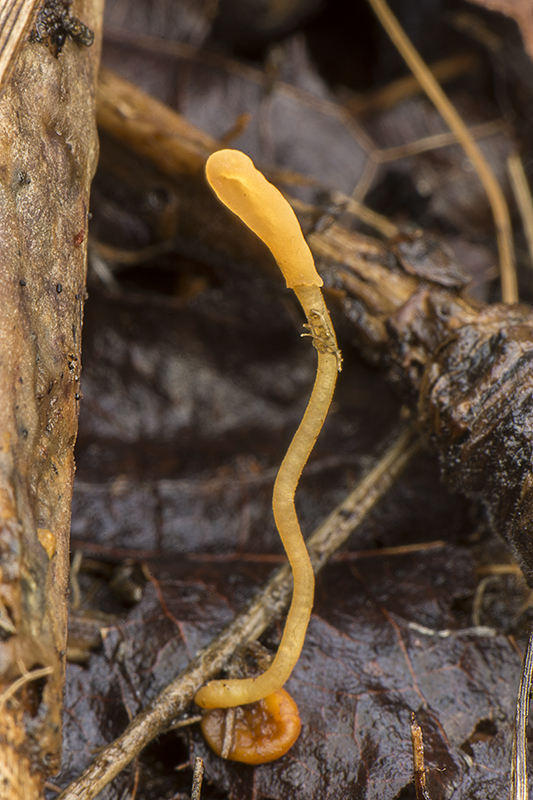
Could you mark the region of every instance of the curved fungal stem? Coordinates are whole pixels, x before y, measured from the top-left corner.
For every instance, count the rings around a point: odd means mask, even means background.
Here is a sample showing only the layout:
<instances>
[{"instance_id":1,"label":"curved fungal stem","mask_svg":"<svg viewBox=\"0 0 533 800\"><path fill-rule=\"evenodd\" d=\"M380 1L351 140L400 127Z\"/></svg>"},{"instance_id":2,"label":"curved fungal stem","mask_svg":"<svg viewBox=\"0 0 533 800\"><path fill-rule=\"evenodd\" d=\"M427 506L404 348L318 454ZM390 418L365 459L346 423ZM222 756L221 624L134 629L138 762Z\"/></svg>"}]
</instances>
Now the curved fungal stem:
<instances>
[{"instance_id":1,"label":"curved fungal stem","mask_svg":"<svg viewBox=\"0 0 533 800\"><path fill-rule=\"evenodd\" d=\"M323 424L332 399L341 359L330 317L320 290L322 283L294 212L278 190L257 171L249 158L238 151L225 150L214 153L208 161L206 171L209 181L219 198L251 228L270 248L284 274L288 286L294 290L306 314L308 330L318 354L317 376L308 406L280 468L274 487L273 510L276 524L292 568L294 583L293 596L280 646L271 666L260 677L211 681L197 692L194 702L205 708L227 708L261 700L279 689L288 679L301 653L314 599L314 574L295 510L294 497L298 481Z\"/></svg>"}]
</instances>

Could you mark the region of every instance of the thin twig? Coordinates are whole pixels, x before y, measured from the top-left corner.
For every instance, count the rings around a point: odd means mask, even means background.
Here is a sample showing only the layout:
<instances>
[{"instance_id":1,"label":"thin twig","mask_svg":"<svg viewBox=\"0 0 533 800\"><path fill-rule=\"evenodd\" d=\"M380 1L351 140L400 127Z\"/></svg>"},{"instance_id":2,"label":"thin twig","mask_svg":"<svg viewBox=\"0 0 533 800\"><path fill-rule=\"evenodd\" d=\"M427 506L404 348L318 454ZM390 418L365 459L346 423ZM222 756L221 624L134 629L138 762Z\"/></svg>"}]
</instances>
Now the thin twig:
<instances>
[{"instance_id":1,"label":"thin twig","mask_svg":"<svg viewBox=\"0 0 533 800\"><path fill-rule=\"evenodd\" d=\"M498 576L492 575L488 575L480 581L476 588L472 609L472 621L474 626L480 626L481 622L481 613L486 590L489 584L495 582L493 581L498 580Z\"/></svg>"},{"instance_id":2,"label":"thin twig","mask_svg":"<svg viewBox=\"0 0 533 800\"><path fill-rule=\"evenodd\" d=\"M81 591L78 578L83 558L83 552L79 549L74 552L71 563L69 575L70 593L70 606L72 610L78 610L81 604Z\"/></svg>"},{"instance_id":3,"label":"thin twig","mask_svg":"<svg viewBox=\"0 0 533 800\"><path fill-rule=\"evenodd\" d=\"M515 727L512 751L510 800L528 800L527 759L527 752L526 729L529 714L530 694L532 685L533 669L533 628L531 628L523 663L518 692L515 721Z\"/></svg>"},{"instance_id":4,"label":"thin twig","mask_svg":"<svg viewBox=\"0 0 533 800\"><path fill-rule=\"evenodd\" d=\"M235 616L232 622L133 720L121 736L100 751L99 755L83 774L66 788L57 800L92 800L150 741L168 728L174 718L183 713L201 685L221 671L243 644L257 639L288 606L292 590L292 578L289 566L285 564L275 572L257 596ZM319 571L359 524L365 516L388 491L420 446L418 435L413 424L399 432L378 462L360 482L346 499L315 532L308 541L309 551L315 572Z\"/></svg>"},{"instance_id":5,"label":"thin twig","mask_svg":"<svg viewBox=\"0 0 533 800\"><path fill-rule=\"evenodd\" d=\"M191 794L191 800L201 800L201 792L204 770L204 761L199 757L195 757L193 773L193 778Z\"/></svg>"},{"instance_id":6,"label":"thin twig","mask_svg":"<svg viewBox=\"0 0 533 800\"><path fill-rule=\"evenodd\" d=\"M221 757L227 759L233 747L234 740L236 713L236 707L225 709L224 718L224 733L221 753Z\"/></svg>"},{"instance_id":7,"label":"thin twig","mask_svg":"<svg viewBox=\"0 0 533 800\"><path fill-rule=\"evenodd\" d=\"M512 231L508 207L502 190L488 162L460 116L428 68L392 13L385 0L368 0L392 41L421 85L457 138L475 169L486 191L493 213L496 229L500 262L502 295L504 302L516 302L518 298L517 284L514 263Z\"/></svg>"},{"instance_id":8,"label":"thin twig","mask_svg":"<svg viewBox=\"0 0 533 800\"><path fill-rule=\"evenodd\" d=\"M27 683L34 681L47 676L53 673L53 668L49 666L25 672L8 687L0 696L0 708L23 686Z\"/></svg>"},{"instance_id":9,"label":"thin twig","mask_svg":"<svg viewBox=\"0 0 533 800\"><path fill-rule=\"evenodd\" d=\"M397 79L383 87L350 98L344 103L345 107L350 113L358 116L379 111L384 111L397 105L401 102L420 92L421 88L419 83L414 75L408 75ZM465 52L444 59L428 66L435 79L440 83L454 79L479 68L480 60L476 54L469 52Z\"/></svg>"},{"instance_id":10,"label":"thin twig","mask_svg":"<svg viewBox=\"0 0 533 800\"><path fill-rule=\"evenodd\" d=\"M533 267L533 202L529 185L521 158L519 154L515 152L509 156L507 163L508 170L515 198L521 217L522 223L528 246L531 266Z\"/></svg>"},{"instance_id":11,"label":"thin twig","mask_svg":"<svg viewBox=\"0 0 533 800\"><path fill-rule=\"evenodd\" d=\"M413 757L414 780L417 800L429 800L429 797L426 786L426 772L424 754L423 734L415 714L413 711L411 717L411 734Z\"/></svg>"},{"instance_id":12,"label":"thin twig","mask_svg":"<svg viewBox=\"0 0 533 800\"><path fill-rule=\"evenodd\" d=\"M430 151L458 144L458 137L453 130L442 133L430 135L405 144L382 149L373 155L374 160L380 163L393 161ZM474 140L491 137L502 132L506 125L504 120L498 118L471 127L467 129Z\"/></svg>"}]
</instances>

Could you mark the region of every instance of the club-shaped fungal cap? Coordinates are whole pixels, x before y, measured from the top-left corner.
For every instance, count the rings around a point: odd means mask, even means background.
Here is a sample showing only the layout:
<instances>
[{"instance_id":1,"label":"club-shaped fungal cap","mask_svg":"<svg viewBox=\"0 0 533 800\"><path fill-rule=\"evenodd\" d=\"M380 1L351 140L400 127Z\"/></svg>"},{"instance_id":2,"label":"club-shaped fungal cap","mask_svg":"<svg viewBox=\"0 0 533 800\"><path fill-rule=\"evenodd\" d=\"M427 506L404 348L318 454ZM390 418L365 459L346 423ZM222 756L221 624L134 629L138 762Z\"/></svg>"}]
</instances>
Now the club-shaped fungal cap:
<instances>
[{"instance_id":1,"label":"club-shaped fungal cap","mask_svg":"<svg viewBox=\"0 0 533 800\"><path fill-rule=\"evenodd\" d=\"M267 763L283 756L297 740L301 729L301 722L297 705L285 689L280 689L257 702L237 708L231 745L227 757L230 760L251 764ZM201 728L207 742L217 755L221 755L225 736L226 714L225 710L216 708L209 711L202 717Z\"/></svg>"},{"instance_id":2,"label":"club-shaped fungal cap","mask_svg":"<svg viewBox=\"0 0 533 800\"><path fill-rule=\"evenodd\" d=\"M206 165L207 180L220 200L248 226L270 249L290 288L297 286L322 286L323 282L317 272L311 252L303 236L300 225L292 208L278 189L265 179L262 173L257 170L249 157L238 150L226 149L214 152L208 159Z\"/></svg>"}]
</instances>

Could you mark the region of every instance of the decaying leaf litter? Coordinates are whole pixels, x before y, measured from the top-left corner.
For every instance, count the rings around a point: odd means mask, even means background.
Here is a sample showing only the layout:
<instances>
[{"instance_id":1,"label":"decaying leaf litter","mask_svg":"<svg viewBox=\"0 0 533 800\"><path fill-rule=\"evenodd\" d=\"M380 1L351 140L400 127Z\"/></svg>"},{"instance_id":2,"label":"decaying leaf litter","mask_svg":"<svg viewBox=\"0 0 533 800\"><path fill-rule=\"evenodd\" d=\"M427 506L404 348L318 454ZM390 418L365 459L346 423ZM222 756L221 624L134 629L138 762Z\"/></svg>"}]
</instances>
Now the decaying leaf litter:
<instances>
[{"instance_id":1,"label":"decaying leaf litter","mask_svg":"<svg viewBox=\"0 0 533 800\"><path fill-rule=\"evenodd\" d=\"M264 553L278 552L269 515L269 486L303 402L311 372L300 347L294 313L272 280L246 275L243 260L232 274L219 255L245 248L205 199L207 219L219 248L198 232L205 220L194 202L203 192L191 182L171 183L135 160L122 164L112 142L102 143L114 172L101 173L93 202L96 240L114 223L111 247L131 250L173 238L179 225L180 259L173 253L152 262L151 274L163 291L149 298L135 290L146 285L147 270L137 267L119 271L120 293L91 289L101 308L89 336L84 389L88 423L82 423L74 534L92 552L111 564L142 549L159 584L148 584L140 605L106 635L103 653L90 656L87 668L73 667L66 718L77 718L72 746L65 751L73 775L91 758L88 750L105 739L97 711L82 715L91 695L112 700L124 715L114 714L115 733L215 633L204 603L199 620L198 601L203 596L213 604L212 618L221 625L269 572ZM474 592L473 537L487 537L483 517L469 502L448 498L429 478L429 461L412 468L422 487L405 484L362 530L359 547L445 539L453 544L434 552L422 547L418 570L408 558L375 555L375 572L347 558L322 576L312 634L290 689L308 712L307 736L283 762L253 771L219 762L205 753L208 777L232 796L329 796L389 793L392 798L411 783L409 708L428 708L418 718L427 731L426 761L446 770L433 775L435 797L461 791L500 793L508 783L510 726L520 656L509 639L469 635L435 636L436 631L470 628L469 604ZM311 530L353 483L375 446L392 427L400 408L383 383L354 359L326 439L320 444L301 490L302 522ZM176 750L186 760L184 748L170 734L141 761L137 797L175 785ZM488 272L495 262L489 248L468 240L466 222L454 237ZM263 122L276 148L276 103L267 92ZM147 664L142 632L155 637L154 617L173 631L155 642ZM313 170L296 160L305 157L305 141L284 168L313 175ZM284 66L306 62L301 43L292 41ZM390 260L387 248L366 244L368 261ZM184 564L170 569L160 556L178 551ZM94 725L93 741L80 735L80 718ZM510 149L509 139L499 131L496 153ZM339 597L328 610L328 587L338 585ZM483 231L482 197L478 194L475 214ZM316 202L316 188L303 189L302 200ZM355 420L368 420L368 405L379 419L356 426ZM321 164L317 141L308 158ZM186 85L183 95L187 100L199 92ZM110 598L97 603L103 610L113 608ZM209 97L206 75L197 81ZM222 116L220 104L212 115L218 125ZM201 740L193 733L195 752L201 752ZM321 190L328 182L325 174L317 175ZM338 176L337 190L351 190ZM317 711L317 687L325 697ZM350 141L367 154L350 130ZM263 112L263 86L256 92ZM91 348L101 357L91 366ZM107 796L120 796L116 784ZM261 375L256 363L271 369ZM98 199L105 211L98 220ZM413 632L411 622L426 627ZM339 129L348 124L340 113ZM305 69L301 82L311 82ZM448 187L453 199L457 184Z\"/></svg>"}]
</instances>

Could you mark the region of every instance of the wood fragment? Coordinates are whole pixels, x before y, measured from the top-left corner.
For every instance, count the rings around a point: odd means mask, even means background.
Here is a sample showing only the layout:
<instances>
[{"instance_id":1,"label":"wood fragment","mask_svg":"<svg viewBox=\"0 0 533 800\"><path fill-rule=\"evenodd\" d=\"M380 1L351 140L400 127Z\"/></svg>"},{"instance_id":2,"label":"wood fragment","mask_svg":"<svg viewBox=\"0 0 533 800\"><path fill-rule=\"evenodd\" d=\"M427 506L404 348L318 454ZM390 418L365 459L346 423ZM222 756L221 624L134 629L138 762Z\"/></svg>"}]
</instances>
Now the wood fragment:
<instances>
[{"instance_id":1,"label":"wood fragment","mask_svg":"<svg viewBox=\"0 0 533 800\"><path fill-rule=\"evenodd\" d=\"M35 800L42 796L44 781L59 768L66 636L70 514L74 465L73 448L77 432L82 313L85 296L86 240L90 182L96 166L97 150L94 101L99 45L89 48L67 38L60 58L55 58L45 44L25 40L27 29L15 27L18 55L0 101L0 340L2 344L0 363L0 556L1 560L0 605L4 622L0 631L0 698L4 698L0 724L0 798ZM79 0L72 8L99 35L103 4L101 0ZM32 693L32 676L41 682L38 694ZM21 663L28 672L21 682Z\"/></svg>"}]
</instances>

